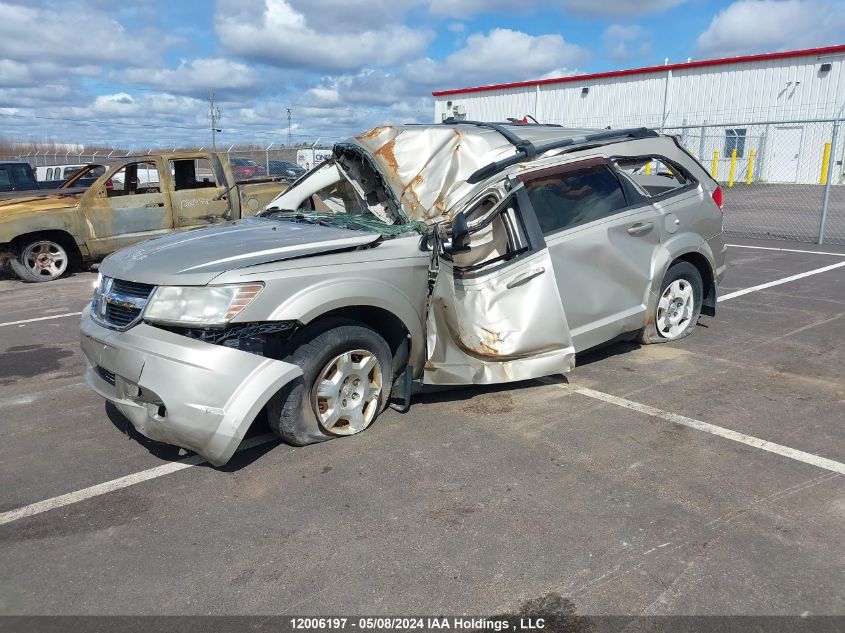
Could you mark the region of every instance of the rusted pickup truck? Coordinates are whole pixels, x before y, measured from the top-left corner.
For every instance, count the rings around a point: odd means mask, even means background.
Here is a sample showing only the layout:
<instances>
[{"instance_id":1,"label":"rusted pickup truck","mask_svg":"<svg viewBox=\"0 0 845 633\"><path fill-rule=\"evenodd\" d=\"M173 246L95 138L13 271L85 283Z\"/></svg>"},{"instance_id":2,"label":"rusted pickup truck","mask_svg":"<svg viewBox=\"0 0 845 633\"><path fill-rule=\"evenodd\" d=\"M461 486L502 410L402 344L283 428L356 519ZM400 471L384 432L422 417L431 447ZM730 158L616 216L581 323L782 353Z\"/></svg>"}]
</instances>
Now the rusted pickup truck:
<instances>
[{"instance_id":1,"label":"rusted pickup truck","mask_svg":"<svg viewBox=\"0 0 845 633\"><path fill-rule=\"evenodd\" d=\"M261 210L287 186L283 180L268 178L238 183L225 156L206 152L172 152L129 157L111 166L86 190L54 190L0 202L0 264L7 259L18 278L28 282L44 282L59 278L70 269L92 263L121 248L160 235L193 227L210 225L254 215ZM76 176L85 177L85 169Z\"/></svg>"}]
</instances>

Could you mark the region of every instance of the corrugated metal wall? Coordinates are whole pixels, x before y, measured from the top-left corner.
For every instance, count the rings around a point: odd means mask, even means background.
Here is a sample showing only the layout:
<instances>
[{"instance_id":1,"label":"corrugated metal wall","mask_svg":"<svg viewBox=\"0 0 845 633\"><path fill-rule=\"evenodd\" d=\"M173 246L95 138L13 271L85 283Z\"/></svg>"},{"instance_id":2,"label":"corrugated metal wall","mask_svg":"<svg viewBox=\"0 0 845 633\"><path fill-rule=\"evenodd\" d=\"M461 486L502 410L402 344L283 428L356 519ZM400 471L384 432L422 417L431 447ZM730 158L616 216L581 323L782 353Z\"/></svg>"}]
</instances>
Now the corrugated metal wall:
<instances>
[{"instance_id":1,"label":"corrugated metal wall","mask_svg":"<svg viewBox=\"0 0 845 633\"><path fill-rule=\"evenodd\" d=\"M845 53L835 53L770 60L760 60L704 67L677 68L670 70L600 79L588 79L456 94L435 97L435 121L441 121L448 104L465 107L467 119L495 121L530 114L540 121L576 127L613 128L639 126L674 128L725 123L746 130L748 147L755 147L759 162L755 170L762 181L817 183L825 142L830 140L832 125L816 123L785 125L753 125L768 121L793 121L809 119L833 119L845 104ZM687 144L707 163L715 150L720 152L720 161L729 161L724 154L726 128L706 127L699 130L675 130L671 133L700 137L699 142ZM798 163L785 154L800 136ZM833 182L844 182L843 168L841 162L836 166ZM840 142L833 160L843 161L845 142ZM745 169L747 154L741 158L738 169ZM826 73L820 70L824 62L832 65ZM800 127L800 134L782 129Z\"/></svg>"}]
</instances>

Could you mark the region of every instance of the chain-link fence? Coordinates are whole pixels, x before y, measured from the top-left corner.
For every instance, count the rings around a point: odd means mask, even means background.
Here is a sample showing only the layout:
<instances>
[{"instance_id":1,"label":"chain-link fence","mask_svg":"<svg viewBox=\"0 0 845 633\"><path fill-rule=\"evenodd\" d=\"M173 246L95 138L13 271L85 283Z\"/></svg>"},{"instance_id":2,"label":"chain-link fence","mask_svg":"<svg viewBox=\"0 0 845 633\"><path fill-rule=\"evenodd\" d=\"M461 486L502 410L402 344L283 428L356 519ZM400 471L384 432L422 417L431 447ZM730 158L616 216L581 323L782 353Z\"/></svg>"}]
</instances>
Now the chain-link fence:
<instances>
[{"instance_id":1,"label":"chain-link fence","mask_svg":"<svg viewBox=\"0 0 845 633\"><path fill-rule=\"evenodd\" d=\"M725 229L728 234L746 237L845 244L845 169L842 164L845 145L840 122L829 119L756 121L662 127L661 131L678 137L682 145L699 160L723 186L725 203ZM218 147L218 151L227 155L237 180L267 177L293 178L325 159L331 149L312 146L287 147L272 144L265 146ZM102 150L90 152L48 152L9 157L14 160L25 160L35 167L114 162L127 156L127 150ZM137 155L175 149L170 147L128 152Z\"/></svg>"},{"instance_id":2,"label":"chain-link fence","mask_svg":"<svg viewBox=\"0 0 845 633\"><path fill-rule=\"evenodd\" d=\"M316 146L296 147L280 147L273 144L263 147L219 147L215 150L225 155L230 163L235 178L240 181L268 177L279 177L292 180L323 160L331 152L331 148L321 148ZM133 151L119 150L86 152L41 152L11 156L0 156L0 160L20 161L27 162L35 168L40 181L64 180L64 171L53 169L57 166L79 166L92 163L108 164L120 161L129 156L142 156L158 152L175 151L187 148L153 148L142 151ZM192 149L205 152L211 148L201 147Z\"/></svg>"},{"instance_id":3,"label":"chain-link fence","mask_svg":"<svg viewBox=\"0 0 845 633\"><path fill-rule=\"evenodd\" d=\"M675 135L683 146L700 161L723 186L725 205L725 229L728 234L746 237L845 244L845 172L843 168L843 143L839 133L840 123L832 120L798 120L697 125L661 129L665 133Z\"/></svg>"}]
</instances>

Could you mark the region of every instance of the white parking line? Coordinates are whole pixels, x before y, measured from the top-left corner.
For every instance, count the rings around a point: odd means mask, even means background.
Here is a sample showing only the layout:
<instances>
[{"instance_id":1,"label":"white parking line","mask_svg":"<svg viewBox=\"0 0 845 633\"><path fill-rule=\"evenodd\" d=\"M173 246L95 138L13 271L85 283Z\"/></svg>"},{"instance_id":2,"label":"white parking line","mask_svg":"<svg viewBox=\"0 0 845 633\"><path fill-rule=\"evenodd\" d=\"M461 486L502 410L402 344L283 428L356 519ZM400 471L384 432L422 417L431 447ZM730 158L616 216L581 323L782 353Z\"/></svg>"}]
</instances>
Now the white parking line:
<instances>
[{"instance_id":1,"label":"white parking line","mask_svg":"<svg viewBox=\"0 0 845 633\"><path fill-rule=\"evenodd\" d=\"M88 499L99 496L137 484L195 466L206 463L205 459L199 456L192 456L182 460L165 464L76 491L41 501L13 510L0 513L0 526L17 520L73 504ZM268 443L277 439L274 435L266 434L243 441L236 452L242 451Z\"/></svg>"},{"instance_id":2,"label":"white parking line","mask_svg":"<svg viewBox=\"0 0 845 633\"><path fill-rule=\"evenodd\" d=\"M578 394L694 429L701 431L782 456L839 474L845 474L845 463L839 462L775 443L719 426L670 412L584 387L570 386L571 390Z\"/></svg>"},{"instance_id":3,"label":"white parking line","mask_svg":"<svg viewBox=\"0 0 845 633\"><path fill-rule=\"evenodd\" d=\"M76 316L80 316L83 312L74 312L35 318L8 322L0 323L0 327L17 325L21 325L29 323L49 320Z\"/></svg>"},{"instance_id":4,"label":"white parking line","mask_svg":"<svg viewBox=\"0 0 845 633\"><path fill-rule=\"evenodd\" d=\"M718 297L718 302L721 302L761 290L818 274L841 267L845 267L845 260L831 265L790 276L762 284L739 290Z\"/></svg>"},{"instance_id":5,"label":"white parking line","mask_svg":"<svg viewBox=\"0 0 845 633\"><path fill-rule=\"evenodd\" d=\"M803 250L795 249L782 248L746 245L732 244L726 244L726 246L736 248L742 248L786 252L802 253L807 254L827 255L845 257L845 253L841 253L822 251Z\"/></svg>"}]
</instances>

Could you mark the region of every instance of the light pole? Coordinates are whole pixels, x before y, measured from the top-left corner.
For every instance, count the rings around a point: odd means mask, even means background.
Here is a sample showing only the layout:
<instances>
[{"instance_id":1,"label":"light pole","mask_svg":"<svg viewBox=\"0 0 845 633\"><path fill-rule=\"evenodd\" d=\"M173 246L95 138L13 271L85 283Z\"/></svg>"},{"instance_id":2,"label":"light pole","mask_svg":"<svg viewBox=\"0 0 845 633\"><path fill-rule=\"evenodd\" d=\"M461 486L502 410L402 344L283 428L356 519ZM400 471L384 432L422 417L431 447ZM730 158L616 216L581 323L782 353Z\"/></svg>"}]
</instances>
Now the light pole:
<instances>
[{"instance_id":1,"label":"light pole","mask_svg":"<svg viewBox=\"0 0 845 633\"><path fill-rule=\"evenodd\" d=\"M288 133L287 144L289 149L292 145L292 135L291 131L292 131L291 125L292 117L292 112L290 107L287 107L286 109L288 125Z\"/></svg>"},{"instance_id":2,"label":"light pole","mask_svg":"<svg viewBox=\"0 0 845 633\"><path fill-rule=\"evenodd\" d=\"M216 128L221 116L219 108L216 107L214 103L214 90L209 90L209 114L211 121L212 149L216 152L216 133L222 131Z\"/></svg>"}]
</instances>

